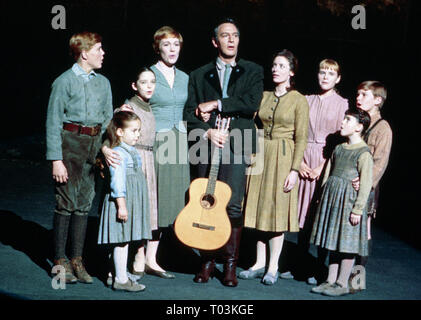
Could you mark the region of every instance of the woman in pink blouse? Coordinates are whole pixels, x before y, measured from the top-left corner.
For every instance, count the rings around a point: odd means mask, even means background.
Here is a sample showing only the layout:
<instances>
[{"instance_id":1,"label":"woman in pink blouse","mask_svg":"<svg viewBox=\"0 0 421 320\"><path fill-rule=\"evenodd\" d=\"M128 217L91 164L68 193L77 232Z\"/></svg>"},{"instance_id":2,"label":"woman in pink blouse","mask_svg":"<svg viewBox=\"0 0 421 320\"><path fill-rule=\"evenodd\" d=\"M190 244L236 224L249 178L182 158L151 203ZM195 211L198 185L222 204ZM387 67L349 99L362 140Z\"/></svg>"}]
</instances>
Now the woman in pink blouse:
<instances>
[{"instance_id":1,"label":"woman in pink blouse","mask_svg":"<svg viewBox=\"0 0 421 320\"><path fill-rule=\"evenodd\" d=\"M308 251L307 229L311 230L311 226L305 228L305 224L309 211L318 180L324 167L327 158L325 149L328 136L332 135L340 129L345 112L348 108L348 100L340 96L337 92L335 86L341 81L340 69L339 65L336 61L329 59L325 59L319 63L318 81L320 88L320 93L306 96L309 106L309 119L308 142L301 165L299 176L298 213L300 231L298 241L298 246L304 254ZM288 271L281 274L281 278L288 279L293 279L292 273ZM315 284L315 278L308 278L309 284ZM311 224L311 221L307 221L307 225Z\"/></svg>"}]
</instances>

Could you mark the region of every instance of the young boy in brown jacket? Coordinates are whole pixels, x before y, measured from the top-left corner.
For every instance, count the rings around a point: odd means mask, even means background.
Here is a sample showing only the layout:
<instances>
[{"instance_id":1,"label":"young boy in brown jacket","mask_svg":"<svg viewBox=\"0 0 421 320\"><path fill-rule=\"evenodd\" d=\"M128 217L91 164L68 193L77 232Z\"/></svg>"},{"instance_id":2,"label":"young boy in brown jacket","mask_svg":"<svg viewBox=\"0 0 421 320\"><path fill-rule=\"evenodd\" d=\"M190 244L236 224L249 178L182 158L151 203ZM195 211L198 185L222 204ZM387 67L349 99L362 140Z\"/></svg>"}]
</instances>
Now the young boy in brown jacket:
<instances>
[{"instance_id":1,"label":"young boy in brown jacket","mask_svg":"<svg viewBox=\"0 0 421 320\"><path fill-rule=\"evenodd\" d=\"M373 157L373 184L367 205L368 215L367 228L368 226L368 239L371 248L371 220L375 218L378 204L379 192L379 182L385 171L388 164L392 141L392 131L388 122L382 118L380 111L387 97L387 91L384 85L377 81L364 81L358 86L356 102L357 108L365 111L369 113L371 120L369 128L365 134L364 139L369 147ZM365 267L368 260L368 256L358 256L355 264L354 271L350 278L350 282L358 273L356 272L357 268L363 269L358 288L354 288L351 292L355 292L365 289ZM354 188L359 189L359 180L358 178L353 181ZM350 283L351 290L354 286Z\"/></svg>"}]
</instances>

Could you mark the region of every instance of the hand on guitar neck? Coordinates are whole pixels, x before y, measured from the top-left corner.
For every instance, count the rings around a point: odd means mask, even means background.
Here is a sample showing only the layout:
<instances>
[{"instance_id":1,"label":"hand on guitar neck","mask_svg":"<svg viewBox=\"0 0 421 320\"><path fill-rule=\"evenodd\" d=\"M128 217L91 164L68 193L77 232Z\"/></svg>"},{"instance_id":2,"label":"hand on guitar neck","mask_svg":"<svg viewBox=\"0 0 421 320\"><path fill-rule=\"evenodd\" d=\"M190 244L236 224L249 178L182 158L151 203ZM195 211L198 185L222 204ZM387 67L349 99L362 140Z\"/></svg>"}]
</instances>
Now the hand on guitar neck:
<instances>
[{"instance_id":1,"label":"hand on guitar neck","mask_svg":"<svg viewBox=\"0 0 421 320\"><path fill-rule=\"evenodd\" d=\"M223 148L229 136L228 128L229 128L231 118L223 118L222 119L220 115L218 115L216 120L216 124L217 128L215 129L208 129L207 133L206 133L208 138L219 148Z\"/></svg>"}]
</instances>

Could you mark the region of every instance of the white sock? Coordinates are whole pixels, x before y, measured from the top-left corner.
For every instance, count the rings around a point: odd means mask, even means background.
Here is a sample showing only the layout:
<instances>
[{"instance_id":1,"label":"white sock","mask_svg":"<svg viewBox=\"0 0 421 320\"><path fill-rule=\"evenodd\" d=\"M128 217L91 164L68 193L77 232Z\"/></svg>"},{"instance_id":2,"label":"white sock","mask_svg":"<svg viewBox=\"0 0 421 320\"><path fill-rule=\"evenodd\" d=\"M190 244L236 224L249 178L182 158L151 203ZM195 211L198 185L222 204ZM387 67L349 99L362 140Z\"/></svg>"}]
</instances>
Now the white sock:
<instances>
[{"instance_id":1,"label":"white sock","mask_svg":"<svg viewBox=\"0 0 421 320\"><path fill-rule=\"evenodd\" d=\"M116 279L115 277L116 282L117 282L122 284L127 282L128 281L127 270L128 248L128 244L126 244L126 245L122 247L116 246L114 249L114 256L113 254L115 268L116 272Z\"/></svg>"}]
</instances>

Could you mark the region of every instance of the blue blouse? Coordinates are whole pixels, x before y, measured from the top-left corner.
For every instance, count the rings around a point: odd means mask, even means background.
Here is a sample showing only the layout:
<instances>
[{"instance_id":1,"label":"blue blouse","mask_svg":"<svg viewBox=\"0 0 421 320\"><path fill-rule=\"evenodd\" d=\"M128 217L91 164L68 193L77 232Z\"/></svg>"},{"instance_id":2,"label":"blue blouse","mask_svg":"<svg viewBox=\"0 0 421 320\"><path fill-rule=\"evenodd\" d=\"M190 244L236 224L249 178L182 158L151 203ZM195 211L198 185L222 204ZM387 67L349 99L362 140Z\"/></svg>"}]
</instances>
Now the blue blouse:
<instances>
[{"instance_id":1,"label":"blue blouse","mask_svg":"<svg viewBox=\"0 0 421 320\"><path fill-rule=\"evenodd\" d=\"M135 168L135 164L131 155L125 149L120 146L118 146L112 149L117 152L118 152L121 158L120 164L115 168L111 166L109 167L111 179L110 190L111 188L111 198L117 198L126 197L126 168ZM120 143L127 149L131 150L133 155L137 158L137 164L136 168L141 168L142 164L141 158L135 147L127 145L123 142Z\"/></svg>"},{"instance_id":2,"label":"blue blouse","mask_svg":"<svg viewBox=\"0 0 421 320\"><path fill-rule=\"evenodd\" d=\"M188 96L188 82L189 78L187 74L175 67L175 76L173 88L170 87L165 77L154 64L151 68L154 72L156 76L156 87L154 93L149 102L156 121L156 131L160 132L170 131L174 127L181 132L187 132L185 124L183 121L183 114L184 106Z\"/></svg>"}]
</instances>

